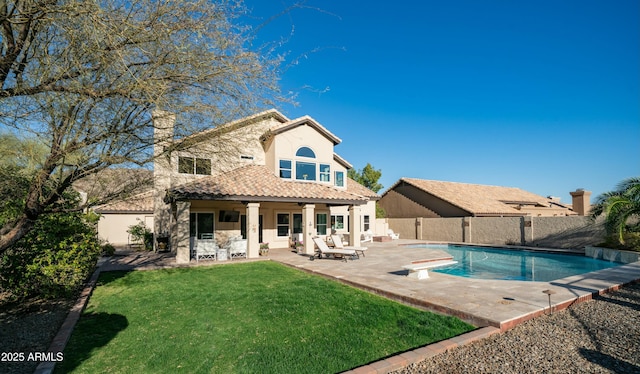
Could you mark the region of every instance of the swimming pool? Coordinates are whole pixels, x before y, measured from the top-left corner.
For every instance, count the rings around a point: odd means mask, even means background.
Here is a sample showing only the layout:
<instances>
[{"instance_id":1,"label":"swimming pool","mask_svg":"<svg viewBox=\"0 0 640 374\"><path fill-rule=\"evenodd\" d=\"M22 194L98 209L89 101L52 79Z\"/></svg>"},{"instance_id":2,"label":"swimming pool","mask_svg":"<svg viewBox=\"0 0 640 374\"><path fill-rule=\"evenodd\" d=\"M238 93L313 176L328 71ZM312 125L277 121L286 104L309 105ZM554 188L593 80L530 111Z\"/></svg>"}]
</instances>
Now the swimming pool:
<instances>
[{"instance_id":1,"label":"swimming pool","mask_svg":"<svg viewBox=\"0 0 640 374\"><path fill-rule=\"evenodd\" d=\"M619 263L600 260L578 255L559 254L527 250L511 250L488 247L480 247L457 245L427 245L413 245L412 248L426 248L443 250L452 255L454 259L458 264L446 267L429 270L431 271L469 278L482 279L530 281L542 281L547 282L566 277L623 265Z\"/></svg>"}]
</instances>

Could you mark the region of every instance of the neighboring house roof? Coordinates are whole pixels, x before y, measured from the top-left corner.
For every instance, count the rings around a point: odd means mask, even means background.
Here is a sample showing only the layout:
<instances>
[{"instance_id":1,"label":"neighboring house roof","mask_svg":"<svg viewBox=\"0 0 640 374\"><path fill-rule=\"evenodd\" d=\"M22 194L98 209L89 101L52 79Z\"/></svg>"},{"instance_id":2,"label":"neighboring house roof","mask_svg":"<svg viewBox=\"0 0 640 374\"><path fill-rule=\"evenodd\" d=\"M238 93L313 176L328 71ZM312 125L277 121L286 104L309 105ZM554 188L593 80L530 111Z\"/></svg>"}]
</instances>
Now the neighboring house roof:
<instances>
[{"instance_id":1,"label":"neighboring house roof","mask_svg":"<svg viewBox=\"0 0 640 374\"><path fill-rule=\"evenodd\" d=\"M273 202L322 203L345 204L352 204L359 205L364 204L373 197L379 196L362 186L358 187L348 180L346 190L323 184L281 179L265 166L259 165L248 165L220 175L202 178L192 182L172 188L168 194L169 200L219 200Z\"/></svg>"},{"instance_id":2,"label":"neighboring house roof","mask_svg":"<svg viewBox=\"0 0 640 374\"><path fill-rule=\"evenodd\" d=\"M380 197L378 194L364 186L352 179L347 177L347 191L356 194L361 195L370 199L378 200Z\"/></svg>"},{"instance_id":3,"label":"neighboring house roof","mask_svg":"<svg viewBox=\"0 0 640 374\"><path fill-rule=\"evenodd\" d=\"M141 168L134 169L130 168L110 168L88 176L77 181L73 184L73 188L82 194L86 194L86 199L93 202L118 201L122 200L119 196L124 190L128 194L133 194L135 195L149 191L153 188L153 171Z\"/></svg>"},{"instance_id":4,"label":"neighboring house roof","mask_svg":"<svg viewBox=\"0 0 640 374\"><path fill-rule=\"evenodd\" d=\"M410 178L402 178L388 190L390 190L402 183L406 183L464 210L474 215L521 215L515 207L519 205L526 205L538 207L544 207L565 208L571 214L575 214L564 205L545 197L518 188L486 185L416 179Z\"/></svg>"},{"instance_id":5,"label":"neighboring house roof","mask_svg":"<svg viewBox=\"0 0 640 374\"><path fill-rule=\"evenodd\" d=\"M153 213L154 209L153 191L148 191L128 197L121 200L111 202L103 205L97 206L94 209L95 212L103 214L116 213Z\"/></svg>"}]
</instances>

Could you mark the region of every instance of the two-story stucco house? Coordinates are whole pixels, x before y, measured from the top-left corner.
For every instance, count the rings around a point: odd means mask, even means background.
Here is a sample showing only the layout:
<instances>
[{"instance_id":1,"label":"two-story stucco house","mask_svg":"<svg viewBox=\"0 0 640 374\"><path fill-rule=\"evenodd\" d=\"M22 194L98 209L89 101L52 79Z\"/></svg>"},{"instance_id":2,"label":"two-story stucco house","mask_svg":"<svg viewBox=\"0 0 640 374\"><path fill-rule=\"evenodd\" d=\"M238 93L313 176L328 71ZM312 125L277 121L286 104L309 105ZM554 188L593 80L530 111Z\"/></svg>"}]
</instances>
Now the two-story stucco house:
<instances>
[{"instance_id":1,"label":"two-story stucco house","mask_svg":"<svg viewBox=\"0 0 640 374\"><path fill-rule=\"evenodd\" d=\"M180 140L173 137L175 116L158 111L154 115L156 160L154 166L154 230L157 236L168 236L178 264L188 262L195 241L205 236L214 238L219 245L223 245L228 237L240 235L247 240L247 254L249 258L259 257L259 243L269 243L269 248L288 248L293 238L304 243L304 254L314 253L312 237L330 235L332 230L348 235L350 245L360 245L361 232L371 229L375 219L375 202L380 196L347 178L347 170L352 166L333 151L341 140L311 117L306 116L292 120L275 110L269 110Z\"/></svg>"}]
</instances>

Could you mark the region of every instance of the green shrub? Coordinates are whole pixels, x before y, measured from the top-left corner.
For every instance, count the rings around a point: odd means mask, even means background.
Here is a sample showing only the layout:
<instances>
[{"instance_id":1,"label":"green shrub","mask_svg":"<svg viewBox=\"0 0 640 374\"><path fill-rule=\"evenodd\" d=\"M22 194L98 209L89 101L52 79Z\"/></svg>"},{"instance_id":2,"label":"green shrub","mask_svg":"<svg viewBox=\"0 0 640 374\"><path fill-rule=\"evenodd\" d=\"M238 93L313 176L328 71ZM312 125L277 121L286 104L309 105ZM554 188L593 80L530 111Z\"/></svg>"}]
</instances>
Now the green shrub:
<instances>
[{"instance_id":1,"label":"green shrub","mask_svg":"<svg viewBox=\"0 0 640 374\"><path fill-rule=\"evenodd\" d=\"M617 234L609 235L606 237L605 242L599 245L600 246L610 248L625 250L636 251L640 252L640 232L625 232L623 235L624 243L620 243L619 238Z\"/></svg>"},{"instance_id":2,"label":"green shrub","mask_svg":"<svg viewBox=\"0 0 640 374\"><path fill-rule=\"evenodd\" d=\"M131 236L134 242L144 244L144 248L147 250L153 250L153 234L151 230L146 226L144 222L140 221L138 224L129 226L127 231Z\"/></svg>"},{"instance_id":3,"label":"green shrub","mask_svg":"<svg viewBox=\"0 0 640 374\"><path fill-rule=\"evenodd\" d=\"M108 243L106 243L102 245L102 255L107 256L113 256L115 253L115 248L112 244Z\"/></svg>"},{"instance_id":4,"label":"green shrub","mask_svg":"<svg viewBox=\"0 0 640 374\"><path fill-rule=\"evenodd\" d=\"M80 287L93 270L101 250L94 226L82 212L60 213L42 216L36 223L34 228L14 246L8 250L0 259L0 287L17 298L35 296L53 298L70 296Z\"/></svg>"}]
</instances>

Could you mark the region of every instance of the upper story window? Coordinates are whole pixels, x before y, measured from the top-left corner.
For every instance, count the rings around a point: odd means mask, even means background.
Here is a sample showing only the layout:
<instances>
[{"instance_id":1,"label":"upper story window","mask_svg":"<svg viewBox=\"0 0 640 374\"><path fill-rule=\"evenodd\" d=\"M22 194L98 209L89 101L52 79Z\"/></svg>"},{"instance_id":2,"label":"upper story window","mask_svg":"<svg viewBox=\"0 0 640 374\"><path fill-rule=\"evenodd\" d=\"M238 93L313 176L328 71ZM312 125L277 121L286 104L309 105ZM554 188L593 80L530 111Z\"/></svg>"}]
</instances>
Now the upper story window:
<instances>
[{"instance_id":1,"label":"upper story window","mask_svg":"<svg viewBox=\"0 0 640 374\"><path fill-rule=\"evenodd\" d=\"M316 181L316 164L307 162L297 161L296 164L296 180L305 180Z\"/></svg>"},{"instance_id":2,"label":"upper story window","mask_svg":"<svg viewBox=\"0 0 640 374\"><path fill-rule=\"evenodd\" d=\"M302 161L297 160L295 164L295 172L296 180L300 180L313 181L317 180L316 172L317 173L316 166L317 168L316 162ZM307 147L300 147L296 152L296 157L301 157L307 159L315 159L315 154L311 148Z\"/></svg>"},{"instance_id":3,"label":"upper story window","mask_svg":"<svg viewBox=\"0 0 640 374\"><path fill-rule=\"evenodd\" d=\"M321 164L319 165L320 171L320 178L319 180L323 182L330 182L330 165L326 164Z\"/></svg>"},{"instance_id":4,"label":"upper story window","mask_svg":"<svg viewBox=\"0 0 640 374\"><path fill-rule=\"evenodd\" d=\"M310 181L331 182L331 165L329 164L319 163L315 162L316 156L315 152L310 148L305 146L297 149L294 160L279 159L278 170L280 178L287 179L293 179L301 181Z\"/></svg>"},{"instance_id":5,"label":"upper story window","mask_svg":"<svg viewBox=\"0 0 640 374\"><path fill-rule=\"evenodd\" d=\"M335 176L335 185L339 187L344 187L344 172L340 171L336 171Z\"/></svg>"},{"instance_id":6,"label":"upper story window","mask_svg":"<svg viewBox=\"0 0 640 374\"><path fill-rule=\"evenodd\" d=\"M298 149L296 153L296 156L301 157L315 158L316 157L314 152L308 147L302 147Z\"/></svg>"},{"instance_id":7,"label":"upper story window","mask_svg":"<svg viewBox=\"0 0 640 374\"><path fill-rule=\"evenodd\" d=\"M279 163L279 174L280 178L289 179L291 179L292 175L292 161L290 160L280 160Z\"/></svg>"},{"instance_id":8,"label":"upper story window","mask_svg":"<svg viewBox=\"0 0 640 374\"><path fill-rule=\"evenodd\" d=\"M190 157L178 157L178 172L185 174L211 175L212 167L211 160L209 159Z\"/></svg>"}]
</instances>

